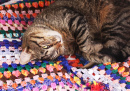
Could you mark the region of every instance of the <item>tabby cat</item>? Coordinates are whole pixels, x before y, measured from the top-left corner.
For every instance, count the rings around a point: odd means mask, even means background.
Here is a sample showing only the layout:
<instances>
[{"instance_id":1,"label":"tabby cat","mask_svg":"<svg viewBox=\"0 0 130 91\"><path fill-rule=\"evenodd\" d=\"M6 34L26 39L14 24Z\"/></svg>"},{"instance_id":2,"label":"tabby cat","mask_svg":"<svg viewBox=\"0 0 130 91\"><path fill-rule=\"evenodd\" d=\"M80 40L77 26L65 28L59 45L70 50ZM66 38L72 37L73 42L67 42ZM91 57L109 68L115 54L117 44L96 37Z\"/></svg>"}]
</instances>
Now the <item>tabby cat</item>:
<instances>
[{"instance_id":1,"label":"tabby cat","mask_svg":"<svg viewBox=\"0 0 130 91\"><path fill-rule=\"evenodd\" d=\"M37 59L41 59L52 60L56 58L60 55L71 55L75 53L81 54L83 57L90 61L90 64L85 66L86 68L94 63L103 63L107 62L124 61L129 55L130 57L130 0L57 0L52 4L48 7L40 14L37 17L32 25L28 27L27 31L24 33L23 40L22 49L23 47L23 52L21 53L20 62L21 64L25 64L29 62L31 60Z\"/></svg>"}]
</instances>

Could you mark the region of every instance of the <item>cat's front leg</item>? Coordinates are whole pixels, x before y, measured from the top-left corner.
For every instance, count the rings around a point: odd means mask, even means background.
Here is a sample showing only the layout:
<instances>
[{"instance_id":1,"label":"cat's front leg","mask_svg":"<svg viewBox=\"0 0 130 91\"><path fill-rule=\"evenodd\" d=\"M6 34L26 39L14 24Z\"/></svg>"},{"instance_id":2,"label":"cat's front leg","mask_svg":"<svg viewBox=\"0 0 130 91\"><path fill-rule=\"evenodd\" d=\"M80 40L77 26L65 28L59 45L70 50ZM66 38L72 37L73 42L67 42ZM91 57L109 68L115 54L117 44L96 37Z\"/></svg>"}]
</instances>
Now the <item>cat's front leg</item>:
<instances>
[{"instance_id":1,"label":"cat's front leg","mask_svg":"<svg viewBox=\"0 0 130 91\"><path fill-rule=\"evenodd\" d=\"M104 49L104 46L101 42L100 38L99 39L98 39L94 37L98 37L94 35L98 35L100 37L100 35L98 32L97 34L93 31L90 30L90 26L89 28L86 22L85 26L83 23L82 28L80 25L78 29L77 27L77 32L76 30L74 35L76 36L76 42L78 46L80 51L81 51L83 57L87 59L89 61L95 63L100 63L111 62L115 59L114 58L104 53L105 54L100 53L101 50Z\"/></svg>"},{"instance_id":2,"label":"cat's front leg","mask_svg":"<svg viewBox=\"0 0 130 91\"><path fill-rule=\"evenodd\" d=\"M115 59L111 56L104 54L97 53L93 54L95 53L89 54L83 53L83 56L88 60L91 62L98 63L102 63L111 62L115 62Z\"/></svg>"},{"instance_id":3,"label":"cat's front leg","mask_svg":"<svg viewBox=\"0 0 130 91\"><path fill-rule=\"evenodd\" d=\"M103 49L103 45L102 44L98 44L92 43L94 44L90 44L82 48L79 49L82 51L82 56L90 62L90 63L86 65L83 67L81 68L88 68L96 63L103 63L110 62L114 62L115 59L113 57L106 54L102 54L99 52Z\"/></svg>"}]
</instances>

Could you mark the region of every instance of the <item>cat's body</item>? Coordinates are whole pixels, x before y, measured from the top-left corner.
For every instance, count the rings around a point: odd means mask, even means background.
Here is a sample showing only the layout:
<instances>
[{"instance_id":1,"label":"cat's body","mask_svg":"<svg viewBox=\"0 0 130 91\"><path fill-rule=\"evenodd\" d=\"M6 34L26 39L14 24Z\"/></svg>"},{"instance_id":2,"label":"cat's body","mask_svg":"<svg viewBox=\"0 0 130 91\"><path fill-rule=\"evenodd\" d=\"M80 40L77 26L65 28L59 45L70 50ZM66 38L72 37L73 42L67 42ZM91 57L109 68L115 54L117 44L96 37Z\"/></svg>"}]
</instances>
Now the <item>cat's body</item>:
<instances>
[{"instance_id":1,"label":"cat's body","mask_svg":"<svg viewBox=\"0 0 130 91\"><path fill-rule=\"evenodd\" d=\"M22 52L21 59L21 63L24 64L33 59L54 59L60 55L68 55L76 53L78 53L91 62L98 63L110 62L117 61L122 61L126 59L130 54L130 1L128 0L57 0L56 2L45 9L41 14L37 16L34 23L28 28L23 37L23 43L22 48L25 50ZM30 58L22 60L23 54L28 54Z\"/></svg>"}]
</instances>

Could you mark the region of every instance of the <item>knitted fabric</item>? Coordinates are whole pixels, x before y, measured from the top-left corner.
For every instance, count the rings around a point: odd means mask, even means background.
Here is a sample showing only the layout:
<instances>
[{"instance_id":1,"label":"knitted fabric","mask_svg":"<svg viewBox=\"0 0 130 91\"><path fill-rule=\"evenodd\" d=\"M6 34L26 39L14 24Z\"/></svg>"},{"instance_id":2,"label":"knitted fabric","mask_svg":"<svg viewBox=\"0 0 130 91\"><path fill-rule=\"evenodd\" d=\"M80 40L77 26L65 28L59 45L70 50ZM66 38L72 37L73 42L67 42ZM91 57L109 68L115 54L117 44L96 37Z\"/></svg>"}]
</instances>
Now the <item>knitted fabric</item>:
<instances>
[{"instance_id":1,"label":"knitted fabric","mask_svg":"<svg viewBox=\"0 0 130 91\"><path fill-rule=\"evenodd\" d=\"M129 70L130 62L129 58L126 62L120 63L108 63L96 65L92 68L88 69L80 69L76 67L81 67L89 62L86 60L81 56L77 54L76 54L72 56L59 56L56 60L58 61L54 62L49 62L45 60L33 61L30 62L25 65L21 65L19 62L19 58L22 50L21 46L22 44L21 37L28 26L32 24L34 19L44 8L48 6L54 2L53 0L20 0L19 2L15 2L11 4L7 5L0 6L0 60L0 91L33 91L90 91L88 90L95 91L126 91L130 89L130 75Z\"/></svg>"}]
</instances>

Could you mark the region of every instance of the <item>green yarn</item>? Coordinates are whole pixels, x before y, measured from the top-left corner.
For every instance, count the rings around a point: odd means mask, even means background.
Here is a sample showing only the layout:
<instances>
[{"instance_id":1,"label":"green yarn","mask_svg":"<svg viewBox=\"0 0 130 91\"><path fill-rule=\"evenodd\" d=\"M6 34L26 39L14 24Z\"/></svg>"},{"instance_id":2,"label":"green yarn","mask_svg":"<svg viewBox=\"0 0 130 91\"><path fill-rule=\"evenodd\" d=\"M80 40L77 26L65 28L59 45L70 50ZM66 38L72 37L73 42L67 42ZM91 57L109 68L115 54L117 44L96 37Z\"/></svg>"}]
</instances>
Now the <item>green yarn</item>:
<instances>
[{"instance_id":1,"label":"green yarn","mask_svg":"<svg viewBox=\"0 0 130 91\"><path fill-rule=\"evenodd\" d=\"M3 36L3 38L5 38L6 32L4 30L0 30L0 32Z\"/></svg>"},{"instance_id":2,"label":"green yarn","mask_svg":"<svg viewBox=\"0 0 130 91\"><path fill-rule=\"evenodd\" d=\"M17 68L21 73L21 70L24 69L20 66L17 66Z\"/></svg>"},{"instance_id":3,"label":"green yarn","mask_svg":"<svg viewBox=\"0 0 130 91\"><path fill-rule=\"evenodd\" d=\"M100 64L98 65L99 67L103 65L104 64Z\"/></svg>"},{"instance_id":4,"label":"green yarn","mask_svg":"<svg viewBox=\"0 0 130 91\"><path fill-rule=\"evenodd\" d=\"M26 65L25 66L26 70L30 71L31 67L32 66Z\"/></svg>"},{"instance_id":5,"label":"green yarn","mask_svg":"<svg viewBox=\"0 0 130 91\"><path fill-rule=\"evenodd\" d=\"M20 33L22 33L18 30L15 30L15 32Z\"/></svg>"},{"instance_id":6,"label":"green yarn","mask_svg":"<svg viewBox=\"0 0 130 91\"><path fill-rule=\"evenodd\" d=\"M118 73L115 74L118 76L120 76L120 74Z\"/></svg>"},{"instance_id":7,"label":"green yarn","mask_svg":"<svg viewBox=\"0 0 130 91\"><path fill-rule=\"evenodd\" d=\"M30 71L30 68L26 68L26 70Z\"/></svg>"},{"instance_id":8,"label":"green yarn","mask_svg":"<svg viewBox=\"0 0 130 91\"><path fill-rule=\"evenodd\" d=\"M46 63L42 63L41 66L45 68L46 67Z\"/></svg>"},{"instance_id":9,"label":"green yarn","mask_svg":"<svg viewBox=\"0 0 130 91\"><path fill-rule=\"evenodd\" d=\"M106 65L106 68L109 69L111 68L111 65Z\"/></svg>"},{"instance_id":10,"label":"green yarn","mask_svg":"<svg viewBox=\"0 0 130 91\"><path fill-rule=\"evenodd\" d=\"M35 65L34 68L39 69L39 66Z\"/></svg>"},{"instance_id":11,"label":"green yarn","mask_svg":"<svg viewBox=\"0 0 130 91\"><path fill-rule=\"evenodd\" d=\"M15 30L17 38L19 35L20 34L22 33L18 30Z\"/></svg>"},{"instance_id":12,"label":"green yarn","mask_svg":"<svg viewBox=\"0 0 130 91\"><path fill-rule=\"evenodd\" d=\"M130 85L130 82L126 82L126 84Z\"/></svg>"},{"instance_id":13,"label":"green yarn","mask_svg":"<svg viewBox=\"0 0 130 91\"><path fill-rule=\"evenodd\" d=\"M6 68L0 68L0 72L3 73L4 73L5 69Z\"/></svg>"},{"instance_id":14,"label":"green yarn","mask_svg":"<svg viewBox=\"0 0 130 91\"><path fill-rule=\"evenodd\" d=\"M124 80L126 79L126 77L122 77L119 79Z\"/></svg>"},{"instance_id":15,"label":"green yarn","mask_svg":"<svg viewBox=\"0 0 130 91\"><path fill-rule=\"evenodd\" d=\"M20 2L25 4L27 2L24 1Z\"/></svg>"},{"instance_id":16,"label":"green yarn","mask_svg":"<svg viewBox=\"0 0 130 91\"><path fill-rule=\"evenodd\" d=\"M9 33L13 34L13 31L12 30L8 30Z\"/></svg>"},{"instance_id":17,"label":"green yarn","mask_svg":"<svg viewBox=\"0 0 130 91\"><path fill-rule=\"evenodd\" d=\"M27 65L25 65L25 68L31 68L31 66Z\"/></svg>"},{"instance_id":18,"label":"green yarn","mask_svg":"<svg viewBox=\"0 0 130 91\"><path fill-rule=\"evenodd\" d=\"M117 70L112 70L112 73L117 73L119 71Z\"/></svg>"},{"instance_id":19,"label":"green yarn","mask_svg":"<svg viewBox=\"0 0 130 91\"><path fill-rule=\"evenodd\" d=\"M54 65L54 62L50 62L48 63Z\"/></svg>"},{"instance_id":20,"label":"green yarn","mask_svg":"<svg viewBox=\"0 0 130 91\"><path fill-rule=\"evenodd\" d=\"M12 38L13 32L12 30L8 30L10 36L9 37L7 33L6 35L8 38Z\"/></svg>"},{"instance_id":21,"label":"green yarn","mask_svg":"<svg viewBox=\"0 0 130 91\"><path fill-rule=\"evenodd\" d=\"M14 68L12 67L8 67L8 69L10 72L14 71Z\"/></svg>"},{"instance_id":22,"label":"green yarn","mask_svg":"<svg viewBox=\"0 0 130 91\"><path fill-rule=\"evenodd\" d=\"M1 33L5 35L7 33L3 30L0 30Z\"/></svg>"}]
</instances>

